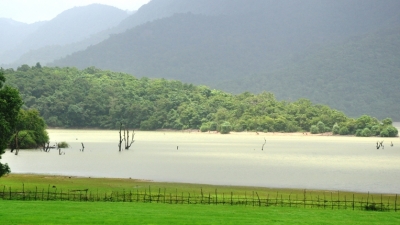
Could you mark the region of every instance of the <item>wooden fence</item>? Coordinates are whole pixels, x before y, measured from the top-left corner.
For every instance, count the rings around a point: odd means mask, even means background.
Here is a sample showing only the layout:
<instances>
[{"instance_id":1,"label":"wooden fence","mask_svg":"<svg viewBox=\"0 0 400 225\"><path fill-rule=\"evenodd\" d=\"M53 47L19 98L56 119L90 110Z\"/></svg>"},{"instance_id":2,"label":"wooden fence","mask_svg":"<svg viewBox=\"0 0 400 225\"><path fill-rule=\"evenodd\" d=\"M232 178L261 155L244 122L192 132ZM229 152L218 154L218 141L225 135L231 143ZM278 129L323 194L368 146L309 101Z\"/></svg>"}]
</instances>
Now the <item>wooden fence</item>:
<instances>
[{"instance_id":1,"label":"wooden fence","mask_svg":"<svg viewBox=\"0 0 400 225\"><path fill-rule=\"evenodd\" d=\"M397 203L398 195L386 196L384 201L381 194L379 199L373 198L374 195L366 194L361 197L357 197L353 194L350 196L339 196L339 192L334 196L333 192L321 195L313 195L307 196L307 192L305 189L303 194L285 195L284 198L282 194L276 193L259 193L254 191L249 194L246 193L237 195L232 192L228 193L219 193L217 189L212 193L204 193L202 189L197 193L184 193L177 190L173 193L167 193L165 189L158 188L157 190L153 190L149 187L141 190L135 189L120 192L100 193L98 191L92 192L87 189L79 190L69 190L65 191L49 187L46 189L25 190L23 186L21 190L14 190L10 187L6 188L5 185L0 192L0 199L5 200L44 201L58 201L115 202L136 202L153 203L176 204L194 204L217 205L236 205L258 207L290 207L313 208L329 209L358 210L385 211L391 211L398 212L399 210Z\"/></svg>"}]
</instances>

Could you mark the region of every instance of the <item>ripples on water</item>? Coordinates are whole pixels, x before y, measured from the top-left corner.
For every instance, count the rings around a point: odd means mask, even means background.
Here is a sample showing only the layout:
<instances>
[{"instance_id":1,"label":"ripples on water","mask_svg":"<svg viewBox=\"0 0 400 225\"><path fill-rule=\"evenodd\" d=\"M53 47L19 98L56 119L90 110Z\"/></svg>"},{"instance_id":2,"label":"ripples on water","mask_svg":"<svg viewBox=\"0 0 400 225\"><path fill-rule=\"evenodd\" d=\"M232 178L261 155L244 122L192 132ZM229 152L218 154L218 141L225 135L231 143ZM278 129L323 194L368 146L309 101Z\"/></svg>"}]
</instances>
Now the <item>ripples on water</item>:
<instances>
[{"instance_id":1,"label":"ripples on water","mask_svg":"<svg viewBox=\"0 0 400 225\"><path fill-rule=\"evenodd\" d=\"M190 133L174 132L136 132L135 141L130 150L118 152L119 131L89 130L49 130L52 142L67 141L72 147L62 150L67 153L61 156L54 149L47 153L36 150L22 150L17 157L9 152L3 155L2 162L8 163L14 173L39 173L80 176L133 178L160 181L233 185L338 190L387 193L400 193L400 143L399 138L373 138L310 136L303 135L289 136L266 134L244 133L225 135L194 132ZM384 139L385 150L376 150L375 143ZM80 153L81 141L85 146L85 151ZM266 141L263 152L261 148L265 137ZM390 142L394 142L394 147L390 147Z\"/></svg>"}]
</instances>

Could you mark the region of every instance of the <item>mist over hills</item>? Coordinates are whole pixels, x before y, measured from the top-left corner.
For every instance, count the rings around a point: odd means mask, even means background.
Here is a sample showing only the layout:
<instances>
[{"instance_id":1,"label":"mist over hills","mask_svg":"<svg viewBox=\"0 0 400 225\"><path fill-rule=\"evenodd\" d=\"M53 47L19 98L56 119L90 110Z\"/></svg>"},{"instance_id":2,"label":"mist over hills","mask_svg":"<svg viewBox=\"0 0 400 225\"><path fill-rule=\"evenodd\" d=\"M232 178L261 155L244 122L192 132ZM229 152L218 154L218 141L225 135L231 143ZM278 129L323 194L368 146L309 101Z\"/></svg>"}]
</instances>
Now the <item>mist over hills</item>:
<instances>
[{"instance_id":1,"label":"mist over hills","mask_svg":"<svg viewBox=\"0 0 400 225\"><path fill-rule=\"evenodd\" d=\"M53 19L49 21L43 22L35 26L28 24L19 23L8 26L8 30L23 30L26 34L21 36L20 40L14 40L13 48L3 49L0 53L0 60L1 64L6 64L14 62L25 53L45 47L53 46L55 48L84 40L100 32L113 27L117 25L129 15L124 11L111 6L96 4L85 6L72 8L63 12ZM4 37L6 43L13 39L15 35L11 33ZM40 57L36 57L32 62L21 61L27 63L42 61Z\"/></svg>"},{"instance_id":2,"label":"mist over hills","mask_svg":"<svg viewBox=\"0 0 400 225\"><path fill-rule=\"evenodd\" d=\"M145 23L123 33L114 35L105 41L50 64L57 66L74 66L82 69L91 66L116 71L127 72L137 76L174 79L197 84L203 84L234 93L272 91L279 99L294 100L304 97L342 110L351 116L359 116L363 114L371 114L379 118L390 117L400 121L400 117L396 112L400 111L400 106L396 104L399 94L395 87L399 83L400 53L399 19L400 1L391 1L359 0L320 1L315 0L301 1L237 1L153 0L137 12L136 17L144 15L146 11L150 14L167 15L175 11L183 12L172 16ZM128 21L132 16L121 22L120 26Z\"/></svg>"},{"instance_id":3,"label":"mist over hills","mask_svg":"<svg viewBox=\"0 0 400 225\"><path fill-rule=\"evenodd\" d=\"M363 114L369 114L380 118L391 117L396 121L400 120L399 92L397 87L400 82L400 33L400 1L394 0L381 1L377 0L305 0L301 1L287 0L276 1L272 0L152 0L133 14L114 22L109 29L101 28L80 40L62 45L58 42L26 53L12 65L16 67L26 63L32 65L38 61L51 66L68 66L82 69L92 66L104 69L129 73L137 77L163 78L204 85L234 93L271 91L281 100L295 100L299 98L307 98L317 103L325 104L343 111L350 116L357 117Z\"/></svg>"}]
</instances>

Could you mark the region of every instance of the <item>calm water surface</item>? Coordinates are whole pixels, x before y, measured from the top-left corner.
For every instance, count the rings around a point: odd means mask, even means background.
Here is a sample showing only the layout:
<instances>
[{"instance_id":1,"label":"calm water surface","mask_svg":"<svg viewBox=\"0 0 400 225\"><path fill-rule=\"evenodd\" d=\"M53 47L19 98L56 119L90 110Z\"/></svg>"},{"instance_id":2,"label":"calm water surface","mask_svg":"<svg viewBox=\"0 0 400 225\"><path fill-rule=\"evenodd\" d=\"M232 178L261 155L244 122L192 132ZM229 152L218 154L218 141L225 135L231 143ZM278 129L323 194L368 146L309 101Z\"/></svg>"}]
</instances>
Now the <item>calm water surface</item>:
<instances>
[{"instance_id":1,"label":"calm water surface","mask_svg":"<svg viewBox=\"0 0 400 225\"><path fill-rule=\"evenodd\" d=\"M48 130L52 143L66 141L72 146L64 150L66 155L59 155L57 150L53 149L48 153L37 150L21 150L18 157L8 151L3 156L2 162L8 163L14 173L30 173L81 176L130 178L160 181L212 184L317 189L341 190L383 193L400 193L400 138L373 138L310 136L303 135L287 136L266 134L244 133L225 135L204 133L162 132L136 132L135 141L130 150L118 151L119 131L89 130ZM385 150L375 149L376 141L384 140ZM80 152L81 141L85 146L85 152ZM261 150L265 138L266 142L263 150ZM389 146L392 141L394 146Z\"/></svg>"}]
</instances>

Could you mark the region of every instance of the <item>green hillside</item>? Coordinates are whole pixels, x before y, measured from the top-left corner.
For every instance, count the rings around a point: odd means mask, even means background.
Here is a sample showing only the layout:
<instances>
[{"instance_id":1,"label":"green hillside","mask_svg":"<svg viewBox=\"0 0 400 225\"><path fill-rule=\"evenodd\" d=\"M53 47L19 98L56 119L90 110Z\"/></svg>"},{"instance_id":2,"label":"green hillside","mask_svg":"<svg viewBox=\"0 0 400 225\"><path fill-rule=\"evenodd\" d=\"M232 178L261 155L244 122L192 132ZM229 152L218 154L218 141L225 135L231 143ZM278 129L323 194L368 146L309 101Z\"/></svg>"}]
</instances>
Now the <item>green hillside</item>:
<instances>
[{"instance_id":1,"label":"green hillside","mask_svg":"<svg viewBox=\"0 0 400 225\"><path fill-rule=\"evenodd\" d=\"M400 120L399 107L396 101L399 94L394 87L398 82L400 66L399 54L400 50L398 29L400 25L400 2L392 0L380 5L376 0L361 1L357 0L328 2L308 0L301 3L290 1L234 1L224 8L225 1L205 2L194 1L198 7L197 13L182 13L143 24L120 34L114 35L107 40L54 62L51 66L68 66L82 69L92 66L103 69L129 73L139 77L162 78L178 80L199 85L205 85L236 94L248 91L254 93L269 91L273 92L279 100L296 100L300 98L306 98L318 103L330 105L353 117L369 114L380 119L391 117L396 121ZM182 12L191 9L192 4L185 4L180 0L169 0L170 4L161 5L157 10L153 8L150 12L162 11L162 5L168 12L175 10ZM147 7L158 3L155 1Z\"/></svg>"},{"instance_id":2,"label":"green hillside","mask_svg":"<svg viewBox=\"0 0 400 225\"><path fill-rule=\"evenodd\" d=\"M167 129L199 129L203 131L218 131L228 134L231 130L238 131L248 130L269 132L273 131L284 132L310 131L314 133L332 132L336 134L354 134L362 136L396 136L399 132L391 126L392 122L389 118L381 122L374 118L367 116L363 116L357 119L349 118L343 113L323 105L317 105L306 99L290 102L276 100L273 94L264 92L256 95L247 92L237 95L230 94L203 86L196 86L172 80L142 78L138 79L128 74L104 71L91 67L84 70L69 67L63 68L42 67L38 64L34 67L23 65L16 70L10 69L4 70L7 83L15 87L19 90L27 108L35 108L40 112L48 125L53 127L82 128L99 128L114 129L119 127L121 122L126 127L144 130Z\"/></svg>"}]
</instances>

